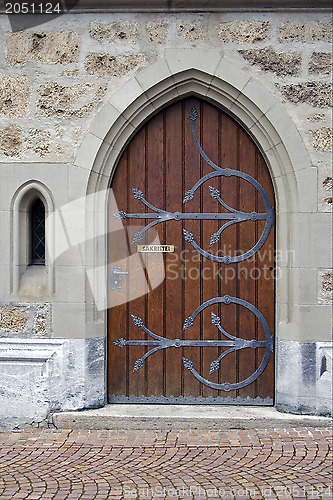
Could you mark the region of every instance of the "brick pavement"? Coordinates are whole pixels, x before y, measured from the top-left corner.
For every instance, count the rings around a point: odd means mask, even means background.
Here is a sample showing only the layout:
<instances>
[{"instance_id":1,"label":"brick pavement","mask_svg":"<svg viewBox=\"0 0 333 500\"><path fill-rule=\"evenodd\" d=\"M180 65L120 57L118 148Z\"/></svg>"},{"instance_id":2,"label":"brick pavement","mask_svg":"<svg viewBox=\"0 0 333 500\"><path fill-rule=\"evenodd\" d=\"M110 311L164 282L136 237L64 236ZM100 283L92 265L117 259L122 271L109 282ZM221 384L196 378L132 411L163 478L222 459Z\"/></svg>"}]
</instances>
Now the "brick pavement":
<instances>
[{"instance_id":1,"label":"brick pavement","mask_svg":"<svg viewBox=\"0 0 333 500\"><path fill-rule=\"evenodd\" d=\"M0 498L4 500L15 499L118 499L183 498L202 499L206 498L241 499L307 498L311 499L332 498L332 428L302 428L207 431L200 430L166 431L143 431L99 430L81 431L59 430L29 430L0 433Z\"/></svg>"}]
</instances>

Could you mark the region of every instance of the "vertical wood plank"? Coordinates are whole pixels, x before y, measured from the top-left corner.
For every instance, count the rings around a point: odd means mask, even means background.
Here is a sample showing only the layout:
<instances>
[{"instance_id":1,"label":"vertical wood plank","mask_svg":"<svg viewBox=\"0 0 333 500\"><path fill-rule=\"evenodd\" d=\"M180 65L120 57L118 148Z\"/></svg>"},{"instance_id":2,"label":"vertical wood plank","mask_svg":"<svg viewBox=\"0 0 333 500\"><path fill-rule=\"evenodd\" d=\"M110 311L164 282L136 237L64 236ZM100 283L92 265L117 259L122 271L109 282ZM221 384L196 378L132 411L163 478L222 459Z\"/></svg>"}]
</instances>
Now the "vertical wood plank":
<instances>
[{"instance_id":1,"label":"vertical wood plank","mask_svg":"<svg viewBox=\"0 0 333 500\"><path fill-rule=\"evenodd\" d=\"M242 263L239 284L239 297L253 305L256 305L256 269L257 260L255 255ZM254 144L249 137L244 131L240 130L239 135L239 143L240 147L239 160L239 169L255 178L256 176L256 149ZM251 340L256 338L257 329L255 316L249 311L245 307L239 306L239 331L238 336L247 340ZM256 370L256 351L250 348L238 350L239 368L239 380L242 381L249 377ZM255 211L256 205L256 190L247 182L240 178L239 189L239 209L245 212L251 212ZM255 222L247 221L239 224L239 243L241 251L246 251L252 248L256 242ZM240 397L256 397L256 390L255 383L253 383L239 390Z\"/></svg>"},{"instance_id":2,"label":"vertical wood plank","mask_svg":"<svg viewBox=\"0 0 333 500\"><path fill-rule=\"evenodd\" d=\"M130 288L129 293L128 316L129 340L142 340L146 339L146 334L132 322L132 315L139 316L146 322L145 311L145 301L148 290L146 278L144 257L137 253L137 245L132 242L133 235L145 225L145 220L125 219L130 244L131 258L128 268ZM129 161L129 179L127 187L128 193L128 213L145 213L145 208L142 202L134 198L132 188L139 189L145 194L146 174L145 169L146 155L145 157L146 127L143 127L132 140L128 147ZM146 393L146 366L134 372L133 371L136 361L142 357L146 351L145 346L128 346L128 369L129 373L128 394L129 397L134 396L139 397Z\"/></svg>"},{"instance_id":3,"label":"vertical wood plank","mask_svg":"<svg viewBox=\"0 0 333 500\"><path fill-rule=\"evenodd\" d=\"M183 279L182 266L185 265L184 259L182 225L181 221L170 221L165 227L166 238L165 242L175 246L175 252L171 254L166 254L165 259L166 263L165 296L165 333L168 338L183 338L184 333L182 329L184 320L183 313ZM181 131L182 123L182 104L178 102L166 110L166 117L165 121L166 133L166 174L165 178L166 196L166 209L171 212L181 211L183 196L182 135ZM166 397L178 397L182 395L182 349L176 348L170 348L165 351L166 373Z\"/></svg>"},{"instance_id":4,"label":"vertical wood plank","mask_svg":"<svg viewBox=\"0 0 333 500\"><path fill-rule=\"evenodd\" d=\"M126 283L123 283L124 292L110 289L108 282L108 302L109 306L108 313L108 391L109 395L121 396L127 394L128 360L128 353L126 348L121 349L112 343L120 337L128 339L128 315L126 297L125 302L121 302L125 294L127 294ZM128 246L126 237L126 233L121 222L114 218L113 214L117 212L120 208L125 211L127 210L127 190L128 154L124 154L120 162L112 185L116 203L110 204L108 224L109 231L108 262L112 265L117 266L123 264L125 269L125 264L128 253Z\"/></svg>"},{"instance_id":5,"label":"vertical wood plank","mask_svg":"<svg viewBox=\"0 0 333 500\"><path fill-rule=\"evenodd\" d=\"M191 122L189 115L194 105L196 107L201 117L201 108L200 101L190 98L185 101L184 110L184 177L184 188L185 192L192 188L195 184L202 176L200 156L193 143L191 127ZM184 248L186 249L188 261L185 272L184 295L184 308L185 318L189 318L202 302L200 276L202 258L189 242L186 242ZM185 369L184 372L184 396L188 397L192 396L197 397L201 395L202 385L193 377L192 373ZM187 347L183 349L183 356L192 361L195 368L199 373L202 369L200 353L200 349L196 348ZM200 212L201 208L202 188L199 188L195 193L194 198L183 205L183 212ZM191 327L185 330L184 335L184 339L200 339L201 327L201 319L200 315L195 318L194 323ZM186 230L193 234L196 241L200 244L200 221L191 220L187 220L183 223ZM201 139L201 134L200 119L196 129L199 142Z\"/></svg>"},{"instance_id":6,"label":"vertical wood plank","mask_svg":"<svg viewBox=\"0 0 333 500\"><path fill-rule=\"evenodd\" d=\"M219 110L205 103L202 106L202 146L204 151L212 161L217 164L219 160L218 148L219 142ZM203 258L202 263L201 275L202 301L219 296L219 280L214 278L214 273L217 269L217 265L209 259ZM202 369L202 375L211 382L219 383L219 375L218 371L210 375L210 364L217 359L219 355L219 351L218 347L201 347ZM212 306L204 310L201 314L202 327L201 338L204 340L218 340L219 336L219 332L216 326L212 325L211 316L212 311L218 315L218 306ZM211 220L201 221L202 248L212 254L218 254L219 244L210 247L210 240L212 235L217 232L219 225L218 221ZM218 179L211 179L204 184L203 189L201 211L205 213L214 213L219 211L219 202L211 197L209 186L219 189L219 183ZM207 386L203 386L202 393L203 397L215 397L218 395L216 390ZM202 176L212 172L212 168L205 162L203 162L202 169Z\"/></svg>"},{"instance_id":7,"label":"vertical wood plank","mask_svg":"<svg viewBox=\"0 0 333 500\"><path fill-rule=\"evenodd\" d=\"M222 168L237 169L238 161L238 126L231 118L224 114L221 114L220 119L221 124L220 141L220 155ZM232 297L238 297L238 264L234 263L229 265L219 264L219 271L220 278L219 289L219 295L222 296L228 295ZM236 208L238 203L238 182L236 177L223 177L219 178L219 188L222 200L231 208ZM225 356L220 364L219 375L219 383L235 383L237 378L237 356L234 351ZM233 304L220 306L218 312L222 326L230 335L237 336L237 307ZM229 255L234 256L237 246L237 226L233 225L225 230L220 237L220 242L219 247L221 255ZM228 396L232 398L236 397L236 391L230 391L228 394L222 393L223 397ZM220 212L228 213L228 210L221 206ZM223 348L219 352L220 355L229 348ZM219 339L227 340L225 336L221 334Z\"/></svg>"},{"instance_id":8,"label":"vertical wood plank","mask_svg":"<svg viewBox=\"0 0 333 500\"><path fill-rule=\"evenodd\" d=\"M146 180L147 186L147 199L149 203L156 207L164 207L165 194L164 173L165 163L164 152L164 111L153 117L147 125L147 176ZM147 298L147 327L153 332L161 336L165 336L164 325L164 285L163 284L149 291ZM147 383L149 396L162 396L164 391L163 374L163 363L164 355L163 351L158 351L152 355L147 359L148 375ZM154 234L158 234L160 241L164 244L164 224L158 224L150 232ZM147 253L148 269L156 257L156 255Z\"/></svg>"}]
</instances>

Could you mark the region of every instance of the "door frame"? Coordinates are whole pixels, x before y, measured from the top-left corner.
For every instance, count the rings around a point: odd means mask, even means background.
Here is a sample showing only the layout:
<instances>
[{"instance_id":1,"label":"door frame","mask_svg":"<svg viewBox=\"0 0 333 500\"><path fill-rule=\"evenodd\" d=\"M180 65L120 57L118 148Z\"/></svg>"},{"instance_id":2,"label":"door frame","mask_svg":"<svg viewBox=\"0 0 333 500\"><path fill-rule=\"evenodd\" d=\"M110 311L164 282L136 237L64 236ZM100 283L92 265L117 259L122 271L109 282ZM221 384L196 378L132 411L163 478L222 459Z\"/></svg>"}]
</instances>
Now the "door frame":
<instances>
[{"instance_id":1,"label":"door frame","mask_svg":"<svg viewBox=\"0 0 333 500\"><path fill-rule=\"evenodd\" d=\"M298 317L299 291L293 268L299 267L295 253L299 236L295 214L302 209L296 174L297 170L311 168L311 164L305 147L296 128L284 107L276 99L260 82L221 57L220 51L197 50L194 62L191 51L184 49L175 53L171 50L167 52L166 59L146 68L139 75L128 80L110 99L97 114L79 149L74 166L85 169L88 176L86 188L87 198L86 223L86 241L98 237L104 243L95 247L87 256L87 265L92 268L92 276L87 287L86 298L87 338L93 328L95 337L107 337L106 296L105 292L107 281L107 212L110 183L121 154L135 132L154 114L167 105L188 95L195 95L210 102L231 115L248 132L263 154L270 172L275 192L276 208L276 249L279 254L277 270L280 276L276 284L276 339L301 339ZM275 394L276 407L278 406L279 366L276 361ZM177 69L172 65L176 57Z\"/></svg>"}]
</instances>

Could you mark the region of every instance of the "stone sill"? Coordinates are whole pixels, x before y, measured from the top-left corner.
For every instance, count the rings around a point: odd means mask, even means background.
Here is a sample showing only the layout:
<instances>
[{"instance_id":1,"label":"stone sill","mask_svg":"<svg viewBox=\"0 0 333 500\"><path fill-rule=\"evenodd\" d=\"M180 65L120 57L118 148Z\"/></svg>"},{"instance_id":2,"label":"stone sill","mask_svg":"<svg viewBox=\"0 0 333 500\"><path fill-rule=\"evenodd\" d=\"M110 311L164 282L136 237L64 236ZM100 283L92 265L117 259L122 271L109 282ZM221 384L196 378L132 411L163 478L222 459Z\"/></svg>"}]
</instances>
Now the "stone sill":
<instances>
[{"instance_id":1,"label":"stone sill","mask_svg":"<svg viewBox=\"0 0 333 500\"><path fill-rule=\"evenodd\" d=\"M23 339L1 338L0 341L0 363L7 362L45 362L53 356L57 347L61 347L65 342L61 339L50 340L48 339Z\"/></svg>"},{"instance_id":2,"label":"stone sill","mask_svg":"<svg viewBox=\"0 0 333 500\"><path fill-rule=\"evenodd\" d=\"M76 5L67 12L79 13L118 12L180 12L219 12L250 11L254 12L273 11L325 10L332 11L332 3L328 0L222 0L99 0L95 1L89 0L78 0ZM5 1L1 0L0 9L0 13L4 13L5 9L4 5Z\"/></svg>"}]
</instances>

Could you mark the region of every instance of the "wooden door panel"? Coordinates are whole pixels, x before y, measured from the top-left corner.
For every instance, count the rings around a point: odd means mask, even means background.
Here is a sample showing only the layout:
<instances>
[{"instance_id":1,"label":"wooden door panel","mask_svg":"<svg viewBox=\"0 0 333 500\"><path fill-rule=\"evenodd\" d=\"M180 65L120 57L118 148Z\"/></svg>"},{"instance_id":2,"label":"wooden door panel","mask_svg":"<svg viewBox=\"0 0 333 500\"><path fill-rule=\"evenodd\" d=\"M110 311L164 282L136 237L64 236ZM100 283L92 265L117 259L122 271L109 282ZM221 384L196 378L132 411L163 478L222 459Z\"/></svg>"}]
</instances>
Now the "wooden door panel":
<instances>
[{"instance_id":1,"label":"wooden door panel","mask_svg":"<svg viewBox=\"0 0 333 500\"><path fill-rule=\"evenodd\" d=\"M212 167L198 151L198 147L218 166L245 173L260 182L274 208L274 193L268 170L260 152L248 134L229 116L209 103L191 97L174 104L157 114L138 131L123 153L112 182L112 187L119 210L128 214L121 222L124 235L116 234L113 213L110 213L109 262L121 261L129 274L123 279L123 291L109 291L108 389L110 401L148 401L150 397L162 402L182 397L199 401L238 402L248 398L255 403L271 404L274 392L274 360L272 355L263 373L251 383L228 391L220 389L221 384L238 384L253 374L260 365L266 350L262 347L240 347L221 358L219 369L210 374L212 364L231 348L220 343L229 339L212 321L212 313L219 317L224 331L238 339L265 341L265 330L255 314L263 314L269 326L270 334L274 334L274 226L260 249L246 260L229 264L214 261L204 256L185 238L183 230L191 233L200 248L215 256L235 256L248 251L256 244L266 224L266 220L246 220L225 228L217 242L210 247L211 238L228 220L201 217L202 214L231 214L211 193L209 186L219 191L222 201L235 211L265 213L265 205L258 190L241 175L214 175L197 189L191 199L184 203L184 196L200 179L213 172ZM151 242L175 246L174 253L137 253L137 245ZM192 316L199 306L212 298L215 302L198 313L190 327L183 329L184 321ZM156 223L156 209L171 214L178 212L186 215ZM199 114L195 124L198 145L194 141L190 112L194 106ZM167 340L157 341L145 329L165 339L180 339L180 347L166 345ZM141 240L132 242L133 235L155 220L155 225L143 234ZM132 193L132 188L140 190L144 200ZM186 368L184 358L193 364L194 371ZM227 304L218 298L231 296L231 303ZM135 214L150 214L149 218L135 218ZM201 341L201 345L189 345L188 341ZM200 214L198 221L187 214ZM142 323L133 321L132 315L141 319ZM119 303L121 292L124 296L123 303Z\"/></svg>"}]
</instances>

